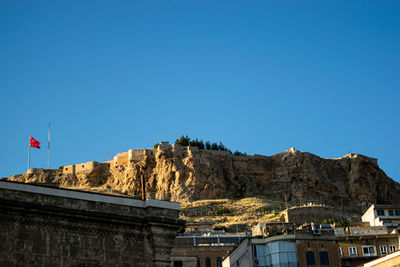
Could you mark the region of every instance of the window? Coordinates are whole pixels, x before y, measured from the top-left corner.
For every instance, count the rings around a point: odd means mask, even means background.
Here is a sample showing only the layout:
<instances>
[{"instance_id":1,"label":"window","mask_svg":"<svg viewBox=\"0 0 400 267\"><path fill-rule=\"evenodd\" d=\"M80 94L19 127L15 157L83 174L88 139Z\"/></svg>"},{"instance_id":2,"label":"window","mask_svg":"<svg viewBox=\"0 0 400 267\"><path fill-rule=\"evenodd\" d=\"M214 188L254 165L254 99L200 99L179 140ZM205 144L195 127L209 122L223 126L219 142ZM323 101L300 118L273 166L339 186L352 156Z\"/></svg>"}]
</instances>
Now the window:
<instances>
[{"instance_id":1,"label":"window","mask_svg":"<svg viewBox=\"0 0 400 267\"><path fill-rule=\"evenodd\" d=\"M222 261L221 257L217 257L217 267L222 267Z\"/></svg>"},{"instance_id":2,"label":"window","mask_svg":"<svg viewBox=\"0 0 400 267\"><path fill-rule=\"evenodd\" d=\"M172 266L177 267L182 267L183 266L183 262L181 261L174 261L174 265Z\"/></svg>"},{"instance_id":3,"label":"window","mask_svg":"<svg viewBox=\"0 0 400 267\"><path fill-rule=\"evenodd\" d=\"M320 259L320 265L325 265L329 266L329 257L327 252L321 252L319 253Z\"/></svg>"},{"instance_id":4,"label":"window","mask_svg":"<svg viewBox=\"0 0 400 267\"><path fill-rule=\"evenodd\" d=\"M387 246L385 245L381 245L380 247L380 251L381 255L386 255L387 253Z\"/></svg>"},{"instance_id":5,"label":"window","mask_svg":"<svg viewBox=\"0 0 400 267\"><path fill-rule=\"evenodd\" d=\"M340 257L343 257L343 252L341 247L339 247L339 253Z\"/></svg>"},{"instance_id":6,"label":"window","mask_svg":"<svg viewBox=\"0 0 400 267\"><path fill-rule=\"evenodd\" d=\"M313 252L306 252L306 261L307 265L312 266L312 265L316 265L314 254Z\"/></svg>"},{"instance_id":7,"label":"window","mask_svg":"<svg viewBox=\"0 0 400 267\"><path fill-rule=\"evenodd\" d=\"M205 266L207 267L211 267L211 261L209 257L206 257L206 259L205 264L206 262Z\"/></svg>"},{"instance_id":8,"label":"window","mask_svg":"<svg viewBox=\"0 0 400 267\"><path fill-rule=\"evenodd\" d=\"M278 241L274 241L266 244L265 249L257 246L259 263L264 262L263 266L279 266L290 263L290 266L299 266L298 259L297 261L296 242ZM265 252L265 258L263 255ZM305 255L303 253L303 258Z\"/></svg>"},{"instance_id":9,"label":"window","mask_svg":"<svg viewBox=\"0 0 400 267\"><path fill-rule=\"evenodd\" d=\"M389 245L389 249L390 253L397 251L396 250L396 246L394 245Z\"/></svg>"},{"instance_id":10,"label":"window","mask_svg":"<svg viewBox=\"0 0 400 267\"><path fill-rule=\"evenodd\" d=\"M384 210L377 210L377 215L380 216L384 216Z\"/></svg>"},{"instance_id":11,"label":"window","mask_svg":"<svg viewBox=\"0 0 400 267\"><path fill-rule=\"evenodd\" d=\"M396 216L400 216L400 210L395 210L395 214Z\"/></svg>"},{"instance_id":12,"label":"window","mask_svg":"<svg viewBox=\"0 0 400 267\"><path fill-rule=\"evenodd\" d=\"M349 256L352 257L357 256L357 251L356 247L350 247L348 248L349 250Z\"/></svg>"},{"instance_id":13,"label":"window","mask_svg":"<svg viewBox=\"0 0 400 267\"><path fill-rule=\"evenodd\" d=\"M363 246L363 255L366 256L375 256L375 250L374 246Z\"/></svg>"},{"instance_id":14,"label":"window","mask_svg":"<svg viewBox=\"0 0 400 267\"><path fill-rule=\"evenodd\" d=\"M390 216L394 216L394 211L392 210L388 210L389 217Z\"/></svg>"}]
</instances>

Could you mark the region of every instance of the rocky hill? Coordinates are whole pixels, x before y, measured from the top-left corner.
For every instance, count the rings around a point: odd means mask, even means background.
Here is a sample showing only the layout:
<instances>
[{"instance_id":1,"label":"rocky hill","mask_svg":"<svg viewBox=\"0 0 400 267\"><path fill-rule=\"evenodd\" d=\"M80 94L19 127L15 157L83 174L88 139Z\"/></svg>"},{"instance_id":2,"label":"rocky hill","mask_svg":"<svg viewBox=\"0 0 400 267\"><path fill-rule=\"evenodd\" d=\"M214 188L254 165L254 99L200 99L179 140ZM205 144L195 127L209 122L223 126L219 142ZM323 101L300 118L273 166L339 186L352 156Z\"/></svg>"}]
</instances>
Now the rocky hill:
<instances>
[{"instance_id":1,"label":"rocky hill","mask_svg":"<svg viewBox=\"0 0 400 267\"><path fill-rule=\"evenodd\" d=\"M116 155L112 161L100 163L91 162L61 167L57 170L30 169L26 174L10 176L9 180L24 182L44 183L67 188L74 188L130 195L139 198L141 178L143 175L146 186L146 197L181 202L186 202L204 199L238 198L258 196L285 201L289 203L321 202L335 206L350 206L359 210L364 209L371 203L400 204L400 184L389 178L379 167L376 159L357 154L350 154L334 159L324 159L310 153L297 151L293 148L272 156L255 155L251 156L232 156L228 151L213 151L173 145L164 145L154 149L146 149L132 150Z\"/></svg>"}]
</instances>

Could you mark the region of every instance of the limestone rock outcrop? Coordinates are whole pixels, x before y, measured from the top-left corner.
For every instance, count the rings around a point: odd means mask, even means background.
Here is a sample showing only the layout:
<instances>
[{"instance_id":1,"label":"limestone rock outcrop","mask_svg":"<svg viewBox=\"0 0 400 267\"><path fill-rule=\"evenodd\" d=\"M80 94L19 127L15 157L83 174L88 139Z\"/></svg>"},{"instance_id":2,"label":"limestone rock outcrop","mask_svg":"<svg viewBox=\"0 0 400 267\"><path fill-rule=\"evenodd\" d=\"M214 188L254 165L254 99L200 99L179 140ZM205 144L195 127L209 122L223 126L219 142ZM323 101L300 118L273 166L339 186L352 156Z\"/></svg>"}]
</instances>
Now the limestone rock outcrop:
<instances>
[{"instance_id":1,"label":"limestone rock outcrop","mask_svg":"<svg viewBox=\"0 0 400 267\"><path fill-rule=\"evenodd\" d=\"M57 170L47 170L35 169L21 175L14 175L7 179L15 181L54 184L61 187L103 187L113 191L133 196L140 196L141 175L146 182L146 196L152 198L182 202L204 199L227 198L254 196L260 195L296 203L315 202L354 207L363 209L371 203L394 204L400 204L400 184L388 177L379 167L376 159L358 154L349 154L337 159L324 159L310 153L298 151L293 148L281 153L271 156L254 155L250 156L233 156L225 151L218 151L200 150L195 147L165 146L160 149L148 149L132 150L116 155L112 161L102 163L91 162L61 167Z\"/></svg>"}]
</instances>

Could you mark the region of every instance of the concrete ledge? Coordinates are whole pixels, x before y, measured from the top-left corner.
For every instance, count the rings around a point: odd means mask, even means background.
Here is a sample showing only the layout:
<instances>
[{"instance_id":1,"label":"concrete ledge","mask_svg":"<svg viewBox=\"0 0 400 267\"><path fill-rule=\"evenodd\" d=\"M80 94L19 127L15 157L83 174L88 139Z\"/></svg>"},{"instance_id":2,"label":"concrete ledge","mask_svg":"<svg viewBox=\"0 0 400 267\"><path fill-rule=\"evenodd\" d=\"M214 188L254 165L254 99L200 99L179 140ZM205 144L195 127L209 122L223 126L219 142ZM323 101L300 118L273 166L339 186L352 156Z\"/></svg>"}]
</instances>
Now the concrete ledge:
<instances>
[{"instance_id":1,"label":"concrete ledge","mask_svg":"<svg viewBox=\"0 0 400 267\"><path fill-rule=\"evenodd\" d=\"M150 207L167 209L180 211L180 204L176 202L171 202L152 199L147 199L144 201L127 197L111 196L102 194L94 193L83 192L74 190L54 188L38 185L22 183L5 181L0 181L0 189L4 189L11 190L27 192L55 196L83 200L120 205L134 207L145 208Z\"/></svg>"}]
</instances>

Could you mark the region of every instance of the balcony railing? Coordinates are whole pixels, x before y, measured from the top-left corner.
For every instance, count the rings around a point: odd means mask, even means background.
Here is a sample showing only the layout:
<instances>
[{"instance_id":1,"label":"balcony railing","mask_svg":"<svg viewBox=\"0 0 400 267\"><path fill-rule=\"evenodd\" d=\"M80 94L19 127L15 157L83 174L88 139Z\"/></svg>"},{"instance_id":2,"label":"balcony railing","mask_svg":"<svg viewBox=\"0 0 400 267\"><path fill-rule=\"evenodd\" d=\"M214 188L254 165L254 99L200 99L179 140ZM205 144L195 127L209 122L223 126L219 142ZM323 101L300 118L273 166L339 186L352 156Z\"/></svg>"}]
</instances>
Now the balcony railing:
<instances>
[{"instance_id":1,"label":"balcony railing","mask_svg":"<svg viewBox=\"0 0 400 267\"><path fill-rule=\"evenodd\" d=\"M373 226L371 227L348 227L346 231L344 228L335 228L334 230L336 235L339 236L343 235L348 236L359 236L380 235L386 235L391 233L386 226Z\"/></svg>"}]
</instances>

